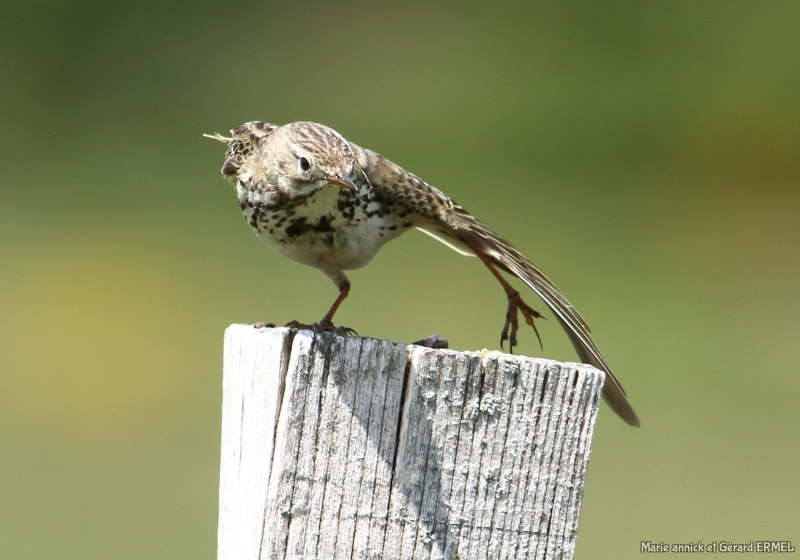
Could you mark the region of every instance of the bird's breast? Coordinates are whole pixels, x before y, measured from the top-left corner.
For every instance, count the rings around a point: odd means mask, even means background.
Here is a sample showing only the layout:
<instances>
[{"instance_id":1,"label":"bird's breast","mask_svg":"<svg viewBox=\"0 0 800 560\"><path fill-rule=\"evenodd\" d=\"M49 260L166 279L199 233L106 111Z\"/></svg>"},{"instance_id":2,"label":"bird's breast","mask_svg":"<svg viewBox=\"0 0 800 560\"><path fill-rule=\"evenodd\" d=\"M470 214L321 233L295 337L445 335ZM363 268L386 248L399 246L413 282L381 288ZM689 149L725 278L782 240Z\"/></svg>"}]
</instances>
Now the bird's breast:
<instances>
[{"instance_id":1,"label":"bird's breast","mask_svg":"<svg viewBox=\"0 0 800 560\"><path fill-rule=\"evenodd\" d=\"M387 241L395 238L413 225L411 218L391 212L366 189L356 194L333 187L320 189L305 197L292 199L266 196L262 193L247 191L239 187L239 199L241 208L250 226L260 238L283 255L298 262L321 269L337 268L344 270L364 267Z\"/></svg>"}]
</instances>

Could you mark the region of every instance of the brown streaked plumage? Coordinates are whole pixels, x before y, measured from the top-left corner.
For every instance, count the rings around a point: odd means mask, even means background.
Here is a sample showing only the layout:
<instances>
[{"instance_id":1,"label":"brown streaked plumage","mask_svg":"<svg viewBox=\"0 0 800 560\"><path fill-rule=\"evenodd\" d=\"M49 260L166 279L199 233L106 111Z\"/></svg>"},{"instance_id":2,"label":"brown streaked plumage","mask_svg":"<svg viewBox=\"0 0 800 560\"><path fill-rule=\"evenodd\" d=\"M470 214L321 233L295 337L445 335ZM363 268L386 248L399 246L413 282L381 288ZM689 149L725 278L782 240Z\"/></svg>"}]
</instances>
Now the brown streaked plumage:
<instances>
[{"instance_id":1,"label":"brown streaked plumage","mask_svg":"<svg viewBox=\"0 0 800 560\"><path fill-rule=\"evenodd\" d=\"M607 373L603 396L614 411L630 425L639 427L639 421L624 392L591 338L590 331L583 319L550 281L519 252L440 191L376 153L356 146L328 127L311 122L296 122L281 126L255 121L251 121L231 131L231 138L219 135L207 136L228 144L222 174L236 189L241 209L256 234L280 253L294 260L319 269L337 285L340 294L316 328L343 333L333 326L332 319L341 302L347 297L351 285L343 271L365 266L384 244L412 227L422 230L463 254L478 256L503 286L508 299L505 324L501 334L501 346L508 339L510 349L517 345L518 313L536 330L533 320L542 316L523 302L519 293L505 279L499 271L518 277L543 299L566 332L581 360Z\"/></svg>"}]
</instances>

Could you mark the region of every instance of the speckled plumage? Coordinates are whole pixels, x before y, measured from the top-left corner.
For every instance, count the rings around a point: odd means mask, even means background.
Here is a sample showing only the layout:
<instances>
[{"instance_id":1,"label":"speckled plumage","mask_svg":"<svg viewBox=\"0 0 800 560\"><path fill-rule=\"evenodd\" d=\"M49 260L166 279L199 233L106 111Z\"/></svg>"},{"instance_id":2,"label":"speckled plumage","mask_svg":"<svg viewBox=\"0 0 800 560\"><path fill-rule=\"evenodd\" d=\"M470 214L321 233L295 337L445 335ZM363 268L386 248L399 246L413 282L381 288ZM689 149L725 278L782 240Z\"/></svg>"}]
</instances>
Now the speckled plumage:
<instances>
[{"instance_id":1,"label":"speckled plumage","mask_svg":"<svg viewBox=\"0 0 800 560\"><path fill-rule=\"evenodd\" d=\"M477 255L503 285L509 301L501 342L508 340L511 349L517 344L518 312L535 330L534 319L540 317L500 275L498 268L521 279L538 294L553 312L569 337L582 361L594 365L608 374L603 394L612 408L629 424L638 426L639 422L622 389L591 338L589 328L577 312L548 279L515 249L440 191L376 153L348 142L337 132L323 125L307 122L297 122L280 126L253 120L231 131L231 137L209 136L228 144L222 174L236 189L240 206L251 227L261 239L282 254L294 260L319 269L337 285L341 294L319 324L331 329L333 314L349 292L350 284L343 271L365 266L384 244L412 227L422 230L462 253Z\"/></svg>"}]
</instances>

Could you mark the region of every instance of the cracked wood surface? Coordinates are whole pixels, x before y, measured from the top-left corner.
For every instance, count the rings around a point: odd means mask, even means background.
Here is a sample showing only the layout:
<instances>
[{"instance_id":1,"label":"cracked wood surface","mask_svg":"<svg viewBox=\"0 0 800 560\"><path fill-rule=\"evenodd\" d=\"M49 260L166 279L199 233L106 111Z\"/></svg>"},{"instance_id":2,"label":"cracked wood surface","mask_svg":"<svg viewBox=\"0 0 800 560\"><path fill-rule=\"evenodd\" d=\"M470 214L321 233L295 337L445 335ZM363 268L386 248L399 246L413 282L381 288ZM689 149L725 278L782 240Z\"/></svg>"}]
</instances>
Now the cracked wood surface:
<instances>
[{"instance_id":1,"label":"cracked wood surface","mask_svg":"<svg viewBox=\"0 0 800 560\"><path fill-rule=\"evenodd\" d=\"M461 352L420 347L367 338L344 337L278 328L258 330L247 324L228 327L225 339L218 560L303 559L569 559L573 556L590 443L603 383L603 373L590 366L488 352Z\"/></svg>"}]
</instances>

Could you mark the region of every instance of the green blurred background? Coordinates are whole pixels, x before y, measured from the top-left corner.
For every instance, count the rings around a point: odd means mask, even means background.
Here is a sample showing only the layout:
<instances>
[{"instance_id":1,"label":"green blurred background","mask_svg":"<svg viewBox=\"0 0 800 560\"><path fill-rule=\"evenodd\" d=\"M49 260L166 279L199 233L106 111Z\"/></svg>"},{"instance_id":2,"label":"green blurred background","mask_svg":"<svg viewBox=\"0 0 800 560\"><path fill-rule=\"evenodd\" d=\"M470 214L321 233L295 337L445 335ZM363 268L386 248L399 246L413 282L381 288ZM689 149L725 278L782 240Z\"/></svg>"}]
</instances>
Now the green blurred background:
<instances>
[{"instance_id":1,"label":"green blurred background","mask_svg":"<svg viewBox=\"0 0 800 560\"><path fill-rule=\"evenodd\" d=\"M234 322L318 320L335 297L335 287L317 272L286 260L264 246L245 225L232 190L219 176L224 147L200 134L226 131L248 120L322 122L429 180L504 235L546 272L584 314L642 418L642 429L629 429L604 407L598 422L582 512L577 558L639 558L640 542L800 540L799 442L800 282L800 3L693 1L533 3L442 2L397 3L144 1L126 3L5 0L0 8L0 546L0 559L215 558L222 334ZM368 268L350 274L354 289L336 319L366 335L406 342L439 332L457 349L497 348L505 295L486 269L415 232L387 246ZM543 351L531 331L522 333L521 353L571 360L575 357L555 320L542 322Z\"/></svg>"}]
</instances>

